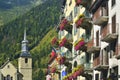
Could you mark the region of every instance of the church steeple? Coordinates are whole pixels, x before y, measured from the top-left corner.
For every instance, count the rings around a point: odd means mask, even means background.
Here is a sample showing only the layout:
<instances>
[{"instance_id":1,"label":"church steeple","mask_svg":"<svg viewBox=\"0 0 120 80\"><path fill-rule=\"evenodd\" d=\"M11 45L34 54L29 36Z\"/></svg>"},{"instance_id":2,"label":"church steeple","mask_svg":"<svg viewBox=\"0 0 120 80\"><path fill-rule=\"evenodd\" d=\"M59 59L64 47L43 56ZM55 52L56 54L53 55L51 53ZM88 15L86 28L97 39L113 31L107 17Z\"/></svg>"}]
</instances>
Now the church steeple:
<instances>
[{"instance_id":1,"label":"church steeple","mask_svg":"<svg viewBox=\"0 0 120 80\"><path fill-rule=\"evenodd\" d=\"M24 40L22 42L22 46L21 53L20 57L30 57L31 56L28 50L28 40L26 38L26 28L24 31Z\"/></svg>"}]
</instances>

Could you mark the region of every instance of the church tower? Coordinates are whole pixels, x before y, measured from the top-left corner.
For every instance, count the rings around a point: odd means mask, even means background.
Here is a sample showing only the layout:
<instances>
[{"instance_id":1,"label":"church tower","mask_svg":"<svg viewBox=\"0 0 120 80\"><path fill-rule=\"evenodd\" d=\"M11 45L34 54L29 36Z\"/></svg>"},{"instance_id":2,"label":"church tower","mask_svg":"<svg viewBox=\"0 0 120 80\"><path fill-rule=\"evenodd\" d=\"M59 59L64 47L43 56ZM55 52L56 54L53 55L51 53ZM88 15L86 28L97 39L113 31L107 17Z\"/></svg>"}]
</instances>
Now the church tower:
<instances>
[{"instance_id":1,"label":"church tower","mask_svg":"<svg viewBox=\"0 0 120 80\"><path fill-rule=\"evenodd\" d=\"M24 32L24 40L22 42L22 48L20 56L18 62L18 66L19 72L23 75L23 79L21 80L32 80L32 58L28 50L28 40L26 38L26 29Z\"/></svg>"}]
</instances>

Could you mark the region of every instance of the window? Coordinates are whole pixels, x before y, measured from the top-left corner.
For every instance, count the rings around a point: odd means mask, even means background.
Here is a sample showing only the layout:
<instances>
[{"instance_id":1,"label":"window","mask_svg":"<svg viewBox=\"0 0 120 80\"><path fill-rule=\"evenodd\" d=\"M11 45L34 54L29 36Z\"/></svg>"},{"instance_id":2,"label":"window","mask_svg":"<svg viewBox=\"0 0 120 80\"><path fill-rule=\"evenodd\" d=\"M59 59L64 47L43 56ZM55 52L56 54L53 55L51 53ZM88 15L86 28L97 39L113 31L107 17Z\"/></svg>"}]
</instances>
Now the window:
<instances>
[{"instance_id":1,"label":"window","mask_svg":"<svg viewBox=\"0 0 120 80\"><path fill-rule=\"evenodd\" d=\"M10 68L9 64L7 67L8 68Z\"/></svg>"},{"instance_id":2,"label":"window","mask_svg":"<svg viewBox=\"0 0 120 80\"><path fill-rule=\"evenodd\" d=\"M86 62L89 63L90 61L90 54L86 54Z\"/></svg>"},{"instance_id":3,"label":"window","mask_svg":"<svg viewBox=\"0 0 120 80\"><path fill-rule=\"evenodd\" d=\"M25 58L25 63L28 63L28 58Z\"/></svg>"},{"instance_id":4,"label":"window","mask_svg":"<svg viewBox=\"0 0 120 80\"><path fill-rule=\"evenodd\" d=\"M61 32L61 37L64 36L64 30L59 32Z\"/></svg>"},{"instance_id":5,"label":"window","mask_svg":"<svg viewBox=\"0 0 120 80\"><path fill-rule=\"evenodd\" d=\"M97 31L96 34L96 46L99 46L99 31Z\"/></svg>"},{"instance_id":6,"label":"window","mask_svg":"<svg viewBox=\"0 0 120 80\"><path fill-rule=\"evenodd\" d=\"M99 80L99 74L95 74L95 80Z\"/></svg>"},{"instance_id":7,"label":"window","mask_svg":"<svg viewBox=\"0 0 120 80\"><path fill-rule=\"evenodd\" d=\"M115 14L112 18L112 33L115 33L116 31L116 16Z\"/></svg>"},{"instance_id":8,"label":"window","mask_svg":"<svg viewBox=\"0 0 120 80\"><path fill-rule=\"evenodd\" d=\"M72 0L70 0L69 7L72 3Z\"/></svg>"},{"instance_id":9,"label":"window","mask_svg":"<svg viewBox=\"0 0 120 80\"><path fill-rule=\"evenodd\" d=\"M73 20L73 16L71 15L73 15L71 11L69 18L68 16L68 21L72 21Z\"/></svg>"},{"instance_id":10,"label":"window","mask_svg":"<svg viewBox=\"0 0 120 80\"><path fill-rule=\"evenodd\" d=\"M74 27L74 35L76 35L77 31L76 24Z\"/></svg>"},{"instance_id":11,"label":"window","mask_svg":"<svg viewBox=\"0 0 120 80\"><path fill-rule=\"evenodd\" d=\"M74 17L78 16L77 15L77 11L78 11L76 6L75 8L74 6Z\"/></svg>"},{"instance_id":12,"label":"window","mask_svg":"<svg viewBox=\"0 0 120 80\"><path fill-rule=\"evenodd\" d=\"M11 79L10 75L7 75L7 80L11 80Z\"/></svg>"},{"instance_id":13,"label":"window","mask_svg":"<svg viewBox=\"0 0 120 80\"><path fill-rule=\"evenodd\" d=\"M74 62L74 67L77 67L77 61Z\"/></svg>"},{"instance_id":14,"label":"window","mask_svg":"<svg viewBox=\"0 0 120 80\"><path fill-rule=\"evenodd\" d=\"M115 5L116 1L117 0L110 0L112 1L111 4L112 2L112 7Z\"/></svg>"}]
</instances>

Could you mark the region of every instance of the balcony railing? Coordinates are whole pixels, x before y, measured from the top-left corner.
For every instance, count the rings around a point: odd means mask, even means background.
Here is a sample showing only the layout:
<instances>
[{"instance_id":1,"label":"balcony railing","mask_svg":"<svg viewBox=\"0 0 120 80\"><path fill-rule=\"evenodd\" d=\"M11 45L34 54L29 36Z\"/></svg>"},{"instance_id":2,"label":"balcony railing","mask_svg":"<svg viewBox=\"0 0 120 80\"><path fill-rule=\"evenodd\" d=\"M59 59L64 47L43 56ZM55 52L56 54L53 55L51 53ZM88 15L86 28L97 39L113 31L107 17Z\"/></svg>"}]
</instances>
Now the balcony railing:
<instances>
[{"instance_id":1,"label":"balcony railing","mask_svg":"<svg viewBox=\"0 0 120 80\"><path fill-rule=\"evenodd\" d=\"M84 43L86 43L82 46L81 46L80 50L85 51L87 50L87 44L91 37L90 35L83 34L82 37L84 39Z\"/></svg>"},{"instance_id":2,"label":"balcony railing","mask_svg":"<svg viewBox=\"0 0 120 80\"><path fill-rule=\"evenodd\" d=\"M76 26L77 28L82 27L84 29L91 29L92 25L90 21L90 18L84 18L86 17L82 18L79 18L76 22Z\"/></svg>"},{"instance_id":3,"label":"balcony railing","mask_svg":"<svg viewBox=\"0 0 120 80\"><path fill-rule=\"evenodd\" d=\"M104 52L105 53L101 53L103 54L98 57L94 59L94 68L98 70L107 69L109 66L109 62L108 53Z\"/></svg>"},{"instance_id":4,"label":"balcony railing","mask_svg":"<svg viewBox=\"0 0 120 80\"><path fill-rule=\"evenodd\" d=\"M90 72L92 71L93 65L92 63L85 63L84 66L84 70Z\"/></svg>"},{"instance_id":5,"label":"balcony railing","mask_svg":"<svg viewBox=\"0 0 120 80\"><path fill-rule=\"evenodd\" d=\"M72 53L70 52L66 52L65 54L66 60L72 60Z\"/></svg>"},{"instance_id":6,"label":"balcony railing","mask_svg":"<svg viewBox=\"0 0 120 80\"><path fill-rule=\"evenodd\" d=\"M119 25L118 24L112 25L113 24L109 24L103 28L102 31L101 35L102 39L102 41L108 42L109 43L117 39L119 30Z\"/></svg>"},{"instance_id":7,"label":"balcony railing","mask_svg":"<svg viewBox=\"0 0 120 80\"><path fill-rule=\"evenodd\" d=\"M104 25L108 22L108 12L104 7L100 7L94 14L93 19L93 23L96 25L101 25L99 26Z\"/></svg>"},{"instance_id":8,"label":"balcony railing","mask_svg":"<svg viewBox=\"0 0 120 80\"><path fill-rule=\"evenodd\" d=\"M87 52L90 53L95 53L100 51L100 47L99 46L95 46L94 41L94 39L93 39L89 41L88 40L87 47Z\"/></svg>"},{"instance_id":9,"label":"balcony railing","mask_svg":"<svg viewBox=\"0 0 120 80\"><path fill-rule=\"evenodd\" d=\"M80 40L74 44L75 49L76 51L79 50L80 50L80 49L85 43L83 38L80 38Z\"/></svg>"}]
</instances>

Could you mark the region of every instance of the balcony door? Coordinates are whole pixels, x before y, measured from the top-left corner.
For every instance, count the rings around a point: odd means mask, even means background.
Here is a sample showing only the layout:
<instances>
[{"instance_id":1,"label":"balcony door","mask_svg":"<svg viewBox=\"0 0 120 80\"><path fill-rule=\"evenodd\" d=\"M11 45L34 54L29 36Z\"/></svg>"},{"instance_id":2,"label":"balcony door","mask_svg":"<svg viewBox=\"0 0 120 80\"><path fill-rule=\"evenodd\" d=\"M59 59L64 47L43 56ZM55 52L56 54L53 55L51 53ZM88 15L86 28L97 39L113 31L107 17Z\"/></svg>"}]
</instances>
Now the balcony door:
<instances>
[{"instance_id":1,"label":"balcony door","mask_svg":"<svg viewBox=\"0 0 120 80\"><path fill-rule=\"evenodd\" d=\"M99 31L97 31L96 34L96 46L99 46Z\"/></svg>"},{"instance_id":2,"label":"balcony door","mask_svg":"<svg viewBox=\"0 0 120 80\"><path fill-rule=\"evenodd\" d=\"M112 18L112 33L116 33L116 16L115 14Z\"/></svg>"}]
</instances>

